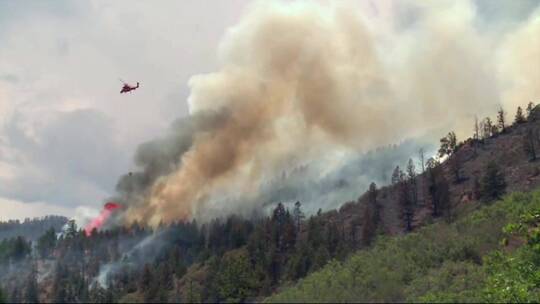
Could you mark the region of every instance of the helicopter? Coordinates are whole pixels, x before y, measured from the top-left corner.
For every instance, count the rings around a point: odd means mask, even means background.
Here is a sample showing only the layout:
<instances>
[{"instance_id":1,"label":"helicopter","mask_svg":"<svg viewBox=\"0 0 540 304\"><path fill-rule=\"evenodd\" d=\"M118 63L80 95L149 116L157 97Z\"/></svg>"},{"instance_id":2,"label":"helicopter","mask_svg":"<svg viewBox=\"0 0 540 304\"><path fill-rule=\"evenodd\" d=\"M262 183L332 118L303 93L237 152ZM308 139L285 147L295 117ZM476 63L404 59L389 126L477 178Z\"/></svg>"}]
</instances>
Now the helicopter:
<instances>
[{"instance_id":1,"label":"helicopter","mask_svg":"<svg viewBox=\"0 0 540 304\"><path fill-rule=\"evenodd\" d=\"M123 86L120 92L120 94L125 93L127 93L136 89L139 88L139 82L137 82L136 86L133 86L129 84L121 79L119 79L122 83L123 81Z\"/></svg>"}]
</instances>

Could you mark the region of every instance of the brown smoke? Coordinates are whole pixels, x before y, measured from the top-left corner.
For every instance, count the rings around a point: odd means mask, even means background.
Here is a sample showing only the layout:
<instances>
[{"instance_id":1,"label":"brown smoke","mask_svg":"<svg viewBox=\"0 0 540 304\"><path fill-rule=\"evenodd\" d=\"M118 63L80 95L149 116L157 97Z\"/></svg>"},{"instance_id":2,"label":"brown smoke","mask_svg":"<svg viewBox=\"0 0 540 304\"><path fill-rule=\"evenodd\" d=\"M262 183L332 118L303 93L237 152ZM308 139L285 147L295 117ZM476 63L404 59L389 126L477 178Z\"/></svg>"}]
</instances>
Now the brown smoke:
<instances>
[{"instance_id":1,"label":"brown smoke","mask_svg":"<svg viewBox=\"0 0 540 304\"><path fill-rule=\"evenodd\" d=\"M178 164L168 172L155 179L136 204L127 211L127 220L137 220L154 225L163 222L207 216L204 211L217 208L223 212L245 206L221 206L227 197L256 197L260 185L266 178L278 174L301 159L315 159L330 151L362 151L441 128L455 127L468 131L473 115L493 111L501 101L492 41L481 36L473 26L474 12L470 3L462 2L443 8L438 5L415 8L424 13L414 25L402 30L387 22L368 26L365 15L354 6L332 5L327 6L306 2L287 4L260 2L253 6L237 26L229 30L220 47L221 68L216 73L194 76L190 82L192 91L189 101L191 116L210 111L222 113L220 123L193 132L188 150L178 156Z\"/></svg>"}]
</instances>

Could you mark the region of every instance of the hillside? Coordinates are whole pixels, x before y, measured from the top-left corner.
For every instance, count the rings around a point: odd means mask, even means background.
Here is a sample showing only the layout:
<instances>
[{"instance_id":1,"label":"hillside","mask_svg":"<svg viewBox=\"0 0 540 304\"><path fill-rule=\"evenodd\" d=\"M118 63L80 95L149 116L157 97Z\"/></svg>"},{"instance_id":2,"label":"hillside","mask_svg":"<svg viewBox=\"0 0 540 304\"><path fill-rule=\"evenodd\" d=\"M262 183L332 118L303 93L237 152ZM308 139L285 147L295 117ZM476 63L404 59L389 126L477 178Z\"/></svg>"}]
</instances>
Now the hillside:
<instances>
[{"instance_id":1,"label":"hillside","mask_svg":"<svg viewBox=\"0 0 540 304\"><path fill-rule=\"evenodd\" d=\"M418 202L414 207L413 228L416 232L404 235L406 222L400 202L401 190L399 184L391 185L380 189L377 196L381 209L381 225L386 236L380 236L375 246L354 255L344 263L334 262L304 279L296 286L284 290L269 299L268 302L335 301L408 301L512 301L516 295L496 294L493 277L487 274L494 267L505 268L498 264L507 261L499 257L499 262L493 262L493 256L498 257L497 250L503 235L502 230L503 226L530 213L536 214L538 207L539 190L530 195L518 192L536 189L540 186L540 164L530 158L530 151L524 148L525 139L532 134L537 137L532 140L537 142L540 126L540 112L537 106L531 113L527 122L515 123L501 132L480 140L469 139L457 146L456 151L441 164L445 180L450 181L448 188L449 212L445 217L448 221L439 221L424 228L422 226L433 222L433 209L428 196L429 191L421 186L429 183L428 171L417 176ZM488 208L481 199L479 185L490 161L497 164L505 177L507 193L516 193ZM362 231L366 209L369 205L369 192L355 202L348 203L337 211L324 214L325 223L338 223L347 229L356 229L358 236ZM512 238L510 244L514 247L524 242ZM521 299L530 299L531 294L521 294ZM459 168L459 179L455 179L455 167ZM524 284L535 284L525 280ZM392 240L391 235L399 235Z\"/></svg>"},{"instance_id":2,"label":"hillside","mask_svg":"<svg viewBox=\"0 0 540 304\"><path fill-rule=\"evenodd\" d=\"M384 237L379 239L373 247L353 255L344 263L333 261L319 271L310 275L291 288L286 288L277 294L267 299L266 302L406 302L519 302L540 300L539 284L536 278L540 255L537 239L532 242L530 237L514 236L508 232L515 230L516 224L523 228L532 227L538 232L537 224L540 211L540 189L530 193L517 192L507 196L504 200L489 204L451 224L441 221L419 229L415 232L395 238Z\"/></svg>"},{"instance_id":3,"label":"hillside","mask_svg":"<svg viewBox=\"0 0 540 304\"><path fill-rule=\"evenodd\" d=\"M356 202L345 203L340 209L305 217L300 201L290 210L280 203L266 216L249 218L233 215L201 224L182 221L161 225L155 229L134 222L130 227L118 227L88 236L72 222L59 239L51 229L40 237L35 248L23 238L7 238L0 248L0 285L9 301L82 302L258 302L275 293L269 301L300 300L333 300L338 289L343 301L363 299L367 301L396 301L446 298L444 294L438 294L436 290L453 290L457 293L448 297L467 297L468 288L488 288L489 276L481 272L487 254L497 249L502 236L501 228L518 217L527 208L536 206L538 195L516 194L487 208L485 204L505 192L526 192L540 186L539 166L522 147L529 134L538 134L540 127L539 110L531 108L531 116L503 129L492 127L476 139L459 143L454 139L438 161L431 159L423 171L409 167L406 173L397 168L392 184L378 189L374 183ZM465 277L469 272L483 276L475 280L485 285L463 287L453 280L454 274ZM523 242L518 238L509 238L510 249ZM437 278L445 274L451 287ZM534 146L538 148L538 138L532 137Z\"/></svg>"},{"instance_id":4,"label":"hillside","mask_svg":"<svg viewBox=\"0 0 540 304\"><path fill-rule=\"evenodd\" d=\"M12 220L4 222L0 222L0 240L21 236L28 240L36 240L48 229L52 227L57 233L61 228L61 227L67 223L68 219L62 216L47 216L42 218L26 219L24 221Z\"/></svg>"},{"instance_id":5,"label":"hillside","mask_svg":"<svg viewBox=\"0 0 540 304\"><path fill-rule=\"evenodd\" d=\"M480 181L487 165L491 161L496 162L504 173L507 185L507 192L522 191L528 191L540 186L540 162L531 162L523 147L523 141L526 134L530 129L535 134L539 134L540 128L540 107L535 107L528 122L514 124L506 128L503 133L498 133L480 140L474 140L470 138L458 145L457 150L452 156L441 164L445 180L449 181L449 200L454 209L473 208L477 205L477 191L475 181ZM399 187L395 185L389 185L378 190L377 200L381 208L381 224L385 233L391 235L398 235L405 232L405 225L402 216L399 203ZM323 213L324 221L328 223L336 222L347 231L355 230L357 235L362 234L363 208L368 202L368 194L367 192L355 202L346 203L339 210ZM418 193L417 203L414 208L413 228L418 227L431 220L431 207L429 203L427 184L428 174L424 172L416 176ZM460 181L455 183L452 163L455 159L459 160Z\"/></svg>"}]
</instances>

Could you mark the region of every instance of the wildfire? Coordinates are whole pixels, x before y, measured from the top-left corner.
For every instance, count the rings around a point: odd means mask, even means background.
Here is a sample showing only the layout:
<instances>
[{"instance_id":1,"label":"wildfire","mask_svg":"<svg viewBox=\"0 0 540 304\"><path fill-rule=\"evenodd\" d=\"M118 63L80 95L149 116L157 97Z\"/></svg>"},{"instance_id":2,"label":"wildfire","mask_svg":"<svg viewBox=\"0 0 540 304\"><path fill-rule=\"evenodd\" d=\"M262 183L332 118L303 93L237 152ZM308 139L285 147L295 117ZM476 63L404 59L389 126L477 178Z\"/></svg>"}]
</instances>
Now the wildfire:
<instances>
[{"instance_id":1,"label":"wildfire","mask_svg":"<svg viewBox=\"0 0 540 304\"><path fill-rule=\"evenodd\" d=\"M103 225L107 220L115 211L116 210L122 207L122 205L114 202L109 202L105 204L103 209L97 217L95 218L84 228L86 236L90 236L93 230L101 228Z\"/></svg>"}]
</instances>

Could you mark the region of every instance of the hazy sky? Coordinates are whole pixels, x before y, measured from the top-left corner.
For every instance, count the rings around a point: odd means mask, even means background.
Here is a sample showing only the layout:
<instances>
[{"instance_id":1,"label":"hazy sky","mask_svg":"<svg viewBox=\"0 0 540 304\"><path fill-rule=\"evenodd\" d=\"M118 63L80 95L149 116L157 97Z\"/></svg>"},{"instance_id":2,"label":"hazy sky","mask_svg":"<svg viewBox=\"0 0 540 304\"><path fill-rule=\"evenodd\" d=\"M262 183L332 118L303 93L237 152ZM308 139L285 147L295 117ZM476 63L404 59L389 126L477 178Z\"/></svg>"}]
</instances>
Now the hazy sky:
<instances>
[{"instance_id":1,"label":"hazy sky","mask_svg":"<svg viewBox=\"0 0 540 304\"><path fill-rule=\"evenodd\" d=\"M218 65L217 50L220 39L229 27L237 23L249 1L243 0L118 1L102 0L75 1L69 0L0 0L0 219L32 217L51 213L73 215L79 206L98 208L106 197L112 194L119 175L133 170L132 157L137 145L162 133L174 119L187 114L188 79L193 75L213 71ZM516 20L523 19L539 5L540 0L476 0L481 17L479 26L505 27ZM141 88L133 93L120 95L121 83L118 78L131 82L141 81ZM380 11L367 4L381 15L385 7L391 6L392 1L377 1Z\"/></svg>"},{"instance_id":2,"label":"hazy sky","mask_svg":"<svg viewBox=\"0 0 540 304\"><path fill-rule=\"evenodd\" d=\"M51 212L71 215L77 206L100 206L103 199L112 193L119 175L131 169L133 153L137 144L154 137L170 125L171 121L187 113L188 80L191 75L212 71L216 65L216 49L225 30L236 23L246 4L246 0L124 1L70 1L56 0L16 1L0 0L0 219L42 215ZM141 88L133 94L119 95L121 84L118 77L130 82L141 81Z\"/></svg>"}]
</instances>

